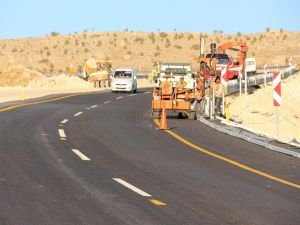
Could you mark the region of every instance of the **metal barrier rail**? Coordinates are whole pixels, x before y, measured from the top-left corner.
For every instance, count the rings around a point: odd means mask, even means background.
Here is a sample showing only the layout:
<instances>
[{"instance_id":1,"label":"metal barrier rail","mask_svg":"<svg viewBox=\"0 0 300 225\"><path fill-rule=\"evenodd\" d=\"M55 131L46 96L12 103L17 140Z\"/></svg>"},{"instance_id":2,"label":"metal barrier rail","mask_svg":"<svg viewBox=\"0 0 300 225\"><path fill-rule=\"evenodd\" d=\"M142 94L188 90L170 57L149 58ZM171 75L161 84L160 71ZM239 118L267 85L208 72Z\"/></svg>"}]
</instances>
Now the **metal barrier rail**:
<instances>
[{"instance_id":1,"label":"metal barrier rail","mask_svg":"<svg viewBox=\"0 0 300 225\"><path fill-rule=\"evenodd\" d=\"M245 84L247 83L247 87L252 87L258 85L265 84L271 82L273 79L273 73L268 73L266 74L262 74L250 77L249 76L246 83L245 80L242 80L241 83L241 88L243 89L245 88ZM240 81L238 80L231 80L227 82L227 87L225 87L225 94L231 94L239 90L240 90ZM296 72L296 65L292 66L291 66L280 71L281 73L282 79L284 79L292 75Z\"/></svg>"}]
</instances>

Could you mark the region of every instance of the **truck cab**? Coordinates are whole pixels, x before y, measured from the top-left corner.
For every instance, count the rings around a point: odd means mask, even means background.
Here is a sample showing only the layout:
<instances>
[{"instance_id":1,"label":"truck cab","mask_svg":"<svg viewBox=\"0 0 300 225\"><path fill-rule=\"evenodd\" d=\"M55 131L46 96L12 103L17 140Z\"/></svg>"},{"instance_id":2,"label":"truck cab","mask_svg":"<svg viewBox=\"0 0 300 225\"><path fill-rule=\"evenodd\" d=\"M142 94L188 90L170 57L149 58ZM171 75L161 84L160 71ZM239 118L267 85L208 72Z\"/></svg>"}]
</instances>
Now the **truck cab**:
<instances>
[{"instance_id":1,"label":"truck cab","mask_svg":"<svg viewBox=\"0 0 300 225\"><path fill-rule=\"evenodd\" d=\"M160 86L162 82L169 81L172 83L172 87L175 87L177 82L183 77L184 78L185 86L184 88L187 89L192 90L195 86L195 82L194 75L192 72L191 64L187 63L160 63L160 70L158 74L157 80L157 84L158 88Z\"/></svg>"},{"instance_id":2,"label":"truck cab","mask_svg":"<svg viewBox=\"0 0 300 225\"><path fill-rule=\"evenodd\" d=\"M111 91L114 93L119 91L135 93L137 90L137 79L136 70L133 68L116 68L112 76L111 85Z\"/></svg>"}]
</instances>

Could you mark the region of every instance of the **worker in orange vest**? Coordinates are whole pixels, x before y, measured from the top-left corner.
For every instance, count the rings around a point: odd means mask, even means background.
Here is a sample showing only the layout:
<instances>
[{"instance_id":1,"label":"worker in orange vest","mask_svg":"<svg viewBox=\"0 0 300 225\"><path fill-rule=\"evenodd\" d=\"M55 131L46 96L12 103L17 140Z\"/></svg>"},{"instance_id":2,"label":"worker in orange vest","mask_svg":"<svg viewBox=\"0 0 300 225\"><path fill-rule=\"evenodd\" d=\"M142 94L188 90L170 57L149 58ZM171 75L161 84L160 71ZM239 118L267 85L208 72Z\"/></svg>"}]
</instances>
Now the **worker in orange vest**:
<instances>
[{"instance_id":1,"label":"worker in orange vest","mask_svg":"<svg viewBox=\"0 0 300 225\"><path fill-rule=\"evenodd\" d=\"M221 106L223 97L224 87L219 76L217 76L215 80L215 104L216 114L220 116L221 114ZM213 83L211 83L210 87L213 88Z\"/></svg>"}]
</instances>

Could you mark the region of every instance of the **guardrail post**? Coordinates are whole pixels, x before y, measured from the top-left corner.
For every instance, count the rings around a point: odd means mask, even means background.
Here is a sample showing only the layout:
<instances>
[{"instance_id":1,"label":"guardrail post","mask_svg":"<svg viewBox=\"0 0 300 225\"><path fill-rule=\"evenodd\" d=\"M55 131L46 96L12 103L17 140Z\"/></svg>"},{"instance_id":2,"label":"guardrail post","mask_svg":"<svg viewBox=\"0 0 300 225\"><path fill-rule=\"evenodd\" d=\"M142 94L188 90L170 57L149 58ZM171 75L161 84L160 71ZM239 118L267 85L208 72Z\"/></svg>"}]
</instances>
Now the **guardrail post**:
<instances>
[{"instance_id":1,"label":"guardrail post","mask_svg":"<svg viewBox=\"0 0 300 225\"><path fill-rule=\"evenodd\" d=\"M248 80L247 71L245 67L245 96L247 96Z\"/></svg>"}]
</instances>

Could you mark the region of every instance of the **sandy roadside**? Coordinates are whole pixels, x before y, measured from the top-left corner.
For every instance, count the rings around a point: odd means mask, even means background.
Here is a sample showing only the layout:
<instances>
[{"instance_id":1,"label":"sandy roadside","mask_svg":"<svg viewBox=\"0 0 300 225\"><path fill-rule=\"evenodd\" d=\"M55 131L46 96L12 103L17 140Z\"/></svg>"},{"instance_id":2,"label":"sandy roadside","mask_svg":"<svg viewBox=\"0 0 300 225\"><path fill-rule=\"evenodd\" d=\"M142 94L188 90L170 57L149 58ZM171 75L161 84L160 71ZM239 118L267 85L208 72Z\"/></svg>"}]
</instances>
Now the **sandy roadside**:
<instances>
[{"instance_id":1,"label":"sandy roadside","mask_svg":"<svg viewBox=\"0 0 300 225\"><path fill-rule=\"evenodd\" d=\"M275 137L276 135L276 109L273 105L273 90L271 82L267 87L262 87L251 95L238 97L229 97L230 105L230 116L234 121L242 123L242 125L268 134ZM291 141L292 140L300 141L300 87L299 89L300 81L300 71L297 74L282 81L282 104L279 108L279 138Z\"/></svg>"}]
</instances>

